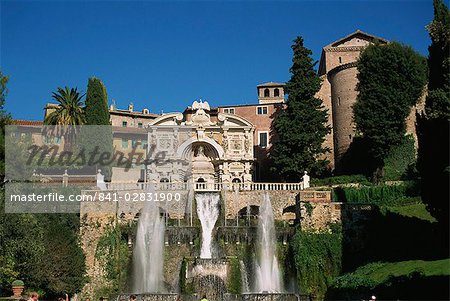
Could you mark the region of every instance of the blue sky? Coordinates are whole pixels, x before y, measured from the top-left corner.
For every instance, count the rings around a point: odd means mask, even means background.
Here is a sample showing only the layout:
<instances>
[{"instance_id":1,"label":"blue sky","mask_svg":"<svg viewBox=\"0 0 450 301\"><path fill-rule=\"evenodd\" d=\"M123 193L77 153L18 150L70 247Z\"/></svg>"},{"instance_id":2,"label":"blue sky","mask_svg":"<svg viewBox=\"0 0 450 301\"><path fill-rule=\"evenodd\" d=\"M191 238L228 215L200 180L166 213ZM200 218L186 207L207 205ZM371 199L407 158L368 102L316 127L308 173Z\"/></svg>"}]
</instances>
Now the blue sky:
<instances>
[{"instance_id":1,"label":"blue sky","mask_svg":"<svg viewBox=\"0 0 450 301\"><path fill-rule=\"evenodd\" d=\"M291 62L291 42L298 35L303 36L307 47L312 49L314 58L318 60L323 46L358 29L391 40L407 43L425 56L430 42L425 26L433 19L432 1L262 1L231 1L227 2L207 1L186 2L129 1L1 1L0 3L1 16L0 27L0 65L3 73L10 76L6 109L11 112L14 118L42 120L44 104L51 101L51 92L60 86L75 86L84 91L89 77L94 76L102 79L106 86L110 100L115 99L117 106L125 109L130 101L139 110L145 107L156 113L182 110L194 100L201 97L208 100L212 106L257 102L256 85L268 81L288 81Z\"/></svg>"}]
</instances>

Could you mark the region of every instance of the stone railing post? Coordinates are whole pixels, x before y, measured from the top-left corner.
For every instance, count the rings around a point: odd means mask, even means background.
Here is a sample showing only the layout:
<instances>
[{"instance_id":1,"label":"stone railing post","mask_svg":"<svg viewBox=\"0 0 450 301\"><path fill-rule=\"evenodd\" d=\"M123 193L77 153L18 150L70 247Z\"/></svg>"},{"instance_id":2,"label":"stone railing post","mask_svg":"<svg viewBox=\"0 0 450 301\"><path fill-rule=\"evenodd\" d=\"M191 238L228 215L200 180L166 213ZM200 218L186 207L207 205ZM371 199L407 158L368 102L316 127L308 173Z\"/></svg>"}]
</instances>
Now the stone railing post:
<instances>
[{"instance_id":1,"label":"stone railing post","mask_svg":"<svg viewBox=\"0 0 450 301\"><path fill-rule=\"evenodd\" d=\"M67 187L68 185L68 175L67 170L65 170L62 178L62 185L63 187Z\"/></svg>"},{"instance_id":2,"label":"stone railing post","mask_svg":"<svg viewBox=\"0 0 450 301\"><path fill-rule=\"evenodd\" d=\"M310 186L310 176L306 173L308 172L304 171L304 175L302 181L303 185L303 189L309 188Z\"/></svg>"}]
</instances>

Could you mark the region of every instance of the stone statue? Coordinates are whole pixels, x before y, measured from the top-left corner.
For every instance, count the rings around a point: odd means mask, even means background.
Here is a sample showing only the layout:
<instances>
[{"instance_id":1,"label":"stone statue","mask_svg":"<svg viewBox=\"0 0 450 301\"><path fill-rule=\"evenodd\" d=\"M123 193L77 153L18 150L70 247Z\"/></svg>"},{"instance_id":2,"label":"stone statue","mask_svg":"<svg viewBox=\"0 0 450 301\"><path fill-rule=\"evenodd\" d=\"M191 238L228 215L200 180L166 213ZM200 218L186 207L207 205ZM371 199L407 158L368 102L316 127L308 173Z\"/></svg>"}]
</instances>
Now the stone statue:
<instances>
[{"instance_id":1,"label":"stone statue","mask_svg":"<svg viewBox=\"0 0 450 301\"><path fill-rule=\"evenodd\" d=\"M210 111L210 107L207 101L203 102L201 98L199 101L200 102L195 101L193 102L192 107L193 110L201 110Z\"/></svg>"},{"instance_id":2,"label":"stone statue","mask_svg":"<svg viewBox=\"0 0 450 301\"><path fill-rule=\"evenodd\" d=\"M203 146L199 146L196 157L205 157L204 152Z\"/></svg>"}]
</instances>

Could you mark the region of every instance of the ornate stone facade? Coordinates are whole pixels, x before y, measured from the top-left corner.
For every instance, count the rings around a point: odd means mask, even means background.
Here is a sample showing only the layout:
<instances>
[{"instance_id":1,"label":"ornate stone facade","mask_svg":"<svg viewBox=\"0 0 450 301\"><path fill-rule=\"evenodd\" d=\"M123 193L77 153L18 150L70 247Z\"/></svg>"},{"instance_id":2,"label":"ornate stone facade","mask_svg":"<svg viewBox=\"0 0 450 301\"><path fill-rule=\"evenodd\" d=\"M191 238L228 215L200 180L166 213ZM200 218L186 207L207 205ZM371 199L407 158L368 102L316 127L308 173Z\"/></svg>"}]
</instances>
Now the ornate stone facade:
<instances>
[{"instance_id":1,"label":"ornate stone facade","mask_svg":"<svg viewBox=\"0 0 450 301\"><path fill-rule=\"evenodd\" d=\"M155 183L167 181L172 183L197 182L213 183L218 182L228 184L233 182L252 183L252 168L254 159L253 152L253 140L254 126L244 118L231 114L219 113L216 109L212 110L207 102L196 102L183 113L174 113L164 114L150 123L148 127L148 144L150 156L155 156L161 151L166 153L171 159L165 164L159 165L150 157L151 164L147 165L147 182ZM156 149L150 151L151 146Z\"/></svg>"}]
</instances>

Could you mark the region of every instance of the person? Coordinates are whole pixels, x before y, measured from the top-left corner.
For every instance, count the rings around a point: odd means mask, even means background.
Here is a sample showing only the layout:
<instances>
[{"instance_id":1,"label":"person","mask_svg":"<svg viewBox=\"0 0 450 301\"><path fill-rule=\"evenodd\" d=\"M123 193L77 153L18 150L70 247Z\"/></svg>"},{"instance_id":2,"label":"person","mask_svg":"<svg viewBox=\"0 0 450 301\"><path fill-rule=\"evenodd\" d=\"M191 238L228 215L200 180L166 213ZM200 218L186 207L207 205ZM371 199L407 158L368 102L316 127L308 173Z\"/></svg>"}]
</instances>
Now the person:
<instances>
[{"instance_id":1,"label":"person","mask_svg":"<svg viewBox=\"0 0 450 301\"><path fill-rule=\"evenodd\" d=\"M131 295L129 298L129 301L136 301L136 296L135 295Z\"/></svg>"},{"instance_id":2,"label":"person","mask_svg":"<svg viewBox=\"0 0 450 301\"><path fill-rule=\"evenodd\" d=\"M201 300L202 301L208 301L208 300L205 294L204 294Z\"/></svg>"},{"instance_id":3,"label":"person","mask_svg":"<svg viewBox=\"0 0 450 301\"><path fill-rule=\"evenodd\" d=\"M39 294L36 292L31 292L30 295L30 299L29 297L28 301L38 301L39 299Z\"/></svg>"}]
</instances>

